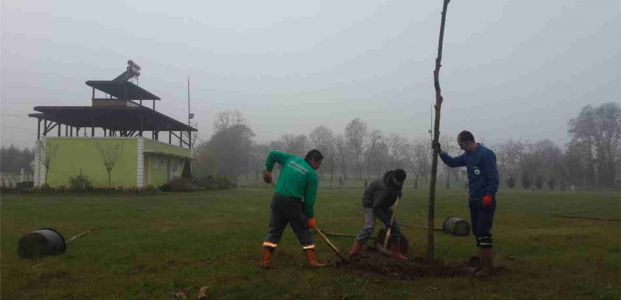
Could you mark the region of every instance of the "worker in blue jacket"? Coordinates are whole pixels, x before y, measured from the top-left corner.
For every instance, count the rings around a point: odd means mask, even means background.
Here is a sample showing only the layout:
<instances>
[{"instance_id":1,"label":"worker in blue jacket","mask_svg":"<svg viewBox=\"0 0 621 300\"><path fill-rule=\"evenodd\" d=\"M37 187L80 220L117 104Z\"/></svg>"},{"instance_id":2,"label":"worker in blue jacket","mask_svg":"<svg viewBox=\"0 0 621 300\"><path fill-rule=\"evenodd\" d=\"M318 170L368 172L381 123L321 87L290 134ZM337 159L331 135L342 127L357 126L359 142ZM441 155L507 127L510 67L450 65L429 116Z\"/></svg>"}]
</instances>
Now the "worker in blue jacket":
<instances>
[{"instance_id":1,"label":"worker in blue jacket","mask_svg":"<svg viewBox=\"0 0 621 300\"><path fill-rule=\"evenodd\" d=\"M434 143L433 147L436 147L442 161L450 167L459 167L466 166L468 178L469 190L469 205L472 230L475 236L477 245L480 250L480 267L476 275L487 276L493 275L493 243L491 231L496 204L496 194L498 190L499 183L498 174L496 163L496 157L493 151L480 144L475 142L474 135L470 132L465 130L460 132L457 139L460 147L465 152L459 156L453 157L442 151L439 143Z\"/></svg>"}]
</instances>

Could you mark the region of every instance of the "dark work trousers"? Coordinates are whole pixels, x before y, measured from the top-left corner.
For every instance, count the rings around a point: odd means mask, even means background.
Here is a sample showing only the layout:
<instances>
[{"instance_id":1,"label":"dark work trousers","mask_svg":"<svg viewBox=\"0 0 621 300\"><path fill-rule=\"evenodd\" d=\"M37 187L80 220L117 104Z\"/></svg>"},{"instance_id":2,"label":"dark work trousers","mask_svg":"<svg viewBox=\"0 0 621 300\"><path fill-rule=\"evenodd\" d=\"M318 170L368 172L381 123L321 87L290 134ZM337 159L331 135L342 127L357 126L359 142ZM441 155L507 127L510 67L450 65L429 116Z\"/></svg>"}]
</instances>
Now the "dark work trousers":
<instances>
[{"instance_id":1,"label":"dark work trousers","mask_svg":"<svg viewBox=\"0 0 621 300\"><path fill-rule=\"evenodd\" d=\"M493 241L491 232L496 205L496 200L495 197L489 207L484 207L481 199L469 199L469 205L471 220L471 227L476 240L477 246L480 248L493 248Z\"/></svg>"},{"instance_id":2,"label":"dark work trousers","mask_svg":"<svg viewBox=\"0 0 621 300\"><path fill-rule=\"evenodd\" d=\"M303 202L299 199L291 197L285 197L278 194L274 194L271 206L269 229L266 236L263 246L276 248L288 223L290 224L304 250L314 249L314 238L308 227L307 223L308 219L304 209Z\"/></svg>"},{"instance_id":3,"label":"dark work trousers","mask_svg":"<svg viewBox=\"0 0 621 300\"><path fill-rule=\"evenodd\" d=\"M384 225L389 224L392 216L392 208L384 209L376 209L364 207L364 226L355 239L364 244L372 235L374 230L375 218L378 218ZM391 236L391 242L399 242L401 235L400 227L396 217L392 225Z\"/></svg>"}]
</instances>

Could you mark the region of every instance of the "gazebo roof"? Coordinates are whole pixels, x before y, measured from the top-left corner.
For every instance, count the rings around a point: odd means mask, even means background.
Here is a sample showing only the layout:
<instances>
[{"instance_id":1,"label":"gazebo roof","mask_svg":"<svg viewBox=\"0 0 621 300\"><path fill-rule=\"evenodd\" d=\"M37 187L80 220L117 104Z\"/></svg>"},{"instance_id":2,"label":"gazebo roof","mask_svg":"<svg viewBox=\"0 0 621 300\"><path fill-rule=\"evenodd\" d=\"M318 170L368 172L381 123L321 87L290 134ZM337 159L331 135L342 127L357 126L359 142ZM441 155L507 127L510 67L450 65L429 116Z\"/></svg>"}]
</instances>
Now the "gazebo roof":
<instances>
[{"instance_id":1,"label":"gazebo roof","mask_svg":"<svg viewBox=\"0 0 621 300\"><path fill-rule=\"evenodd\" d=\"M77 127L95 127L116 130L171 131L196 131L198 130L161 113L144 106L134 107L103 107L81 106L37 106L32 109L41 113L28 114L31 117L46 120Z\"/></svg>"}]
</instances>

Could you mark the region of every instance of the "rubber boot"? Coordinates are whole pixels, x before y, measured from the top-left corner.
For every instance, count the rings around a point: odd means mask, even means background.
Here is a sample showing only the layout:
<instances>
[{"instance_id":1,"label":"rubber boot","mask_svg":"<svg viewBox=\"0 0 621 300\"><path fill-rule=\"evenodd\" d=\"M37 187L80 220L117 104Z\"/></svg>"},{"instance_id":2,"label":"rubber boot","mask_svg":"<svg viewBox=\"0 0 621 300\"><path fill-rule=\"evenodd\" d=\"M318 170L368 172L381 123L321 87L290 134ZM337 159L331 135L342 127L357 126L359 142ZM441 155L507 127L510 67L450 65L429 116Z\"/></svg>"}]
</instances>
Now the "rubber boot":
<instances>
[{"instance_id":1,"label":"rubber boot","mask_svg":"<svg viewBox=\"0 0 621 300\"><path fill-rule=\"evenodd\" d=\"M266 269L270 268L272 267L270 258L275 249L276 248L268 247L263 247L262 256L262 260L260 266Z\"/></svg>"},{"instance_id":2,"label":"rubber boot","mask_svg":"<svg viewBox=\"0 0 621 300\"><path fill-rule=\"evenodd\" d=\"M492 276L494 275L493 258L493 252L492 248L481 248L480 251L480 269L476 272L476 276L481 277L487 277Z\"/></svg>"},{"instance_id":3,"label":"rubber boot","mask_svg":"<svg viewBox=\"0 0 621 300\"><path fill-rule=\"evenodd\" d=\"M356 240L354 240L354 242L352 245L350 252L348 253L348 257L351 258L357 255L358 255L361 250L363 245L360 241Z\"/></svg>"},{"instance_id":4,"label":"rubber boot","mask_svg":"<svg viewBox=\"0 0 621 300\"><path fill-rule=\"evenodd\" d=\"M303 250L305 251L308 263L308 266L312 268L319 268L324 267L328 264L317 262L316 255L316 253L314 249L309 249L307 250Z\"/></svg>"},{"instance_id":5,"label":"rubber boot","mask_svg":"<svg viewBox=\"0 0 621 300\"><path fill-rule=\"evenodd\" d=\"M392 257L398 260L403 261L407 261L409 260L406 256L402 255L399 243L399 241L393 241L391 244L390 250L393 252Z\"/></svg>"}]
</instances>

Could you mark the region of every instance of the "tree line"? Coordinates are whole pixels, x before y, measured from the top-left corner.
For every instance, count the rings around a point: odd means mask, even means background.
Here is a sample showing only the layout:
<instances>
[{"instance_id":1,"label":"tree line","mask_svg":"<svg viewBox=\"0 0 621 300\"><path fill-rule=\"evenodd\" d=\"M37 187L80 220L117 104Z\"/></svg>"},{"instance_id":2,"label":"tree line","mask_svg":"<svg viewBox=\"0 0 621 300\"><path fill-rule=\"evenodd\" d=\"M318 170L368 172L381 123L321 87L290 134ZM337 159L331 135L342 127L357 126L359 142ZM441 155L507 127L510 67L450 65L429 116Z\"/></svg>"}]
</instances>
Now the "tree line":
<instances>
[{"instance_id":1,"label":"tree line","mask_svg":"<svg viewBox=\"0 0 621 300\"><path fill-rule=\"evenodd\" d=\"M2 146L0 149L0 171L4 173L20 173L23 168L26 173L31 173L31 163L34 159L34 150L29 148L19 149L12 144L8 147Z\"/></svg>"},{"instance_id":2,"label":"tree line","mask_svg":"<svg viewBox=\"0 0 621 300\"><path fill-rule=\"evenodd\" d=\"M265 159L270 150L275 150L302 156L309 150L315 148L321 151L325 157L322 166L318 171L321 181L336 185L348 179L367 180L379 176L389 169L402 168L408 172L408 181L416 188L422 187L429 178L432 152L430 138L409 139L400 135L387 133L369 127L365 121L359 118L352 119L341 132L335 132L326 126L320 125L307 134L284 134L277 140L259 144L253 140L255 135L240 111L226 111L219 113L214 123L215 132L208 141L196 144L195 151L194 175L198 177L214 176L227 177L236 180L242 177L259 179L264 167ZM507 142L488 146L496 153L501 184L506 187L564 189L619 188L621 180L621 148L619 144L621 137L621 108L618 103L610 102L598 106L586 105L577 116L568 122L571 141L562 148L549 140L531 142L511 140ZM448 188L456 184L462 186L466 180L466 173L462 170L441 166L437 180ZM442 136L441 141L444 150L453 155L461 153L453 136Z\"/></svg>"}]
</instances>

